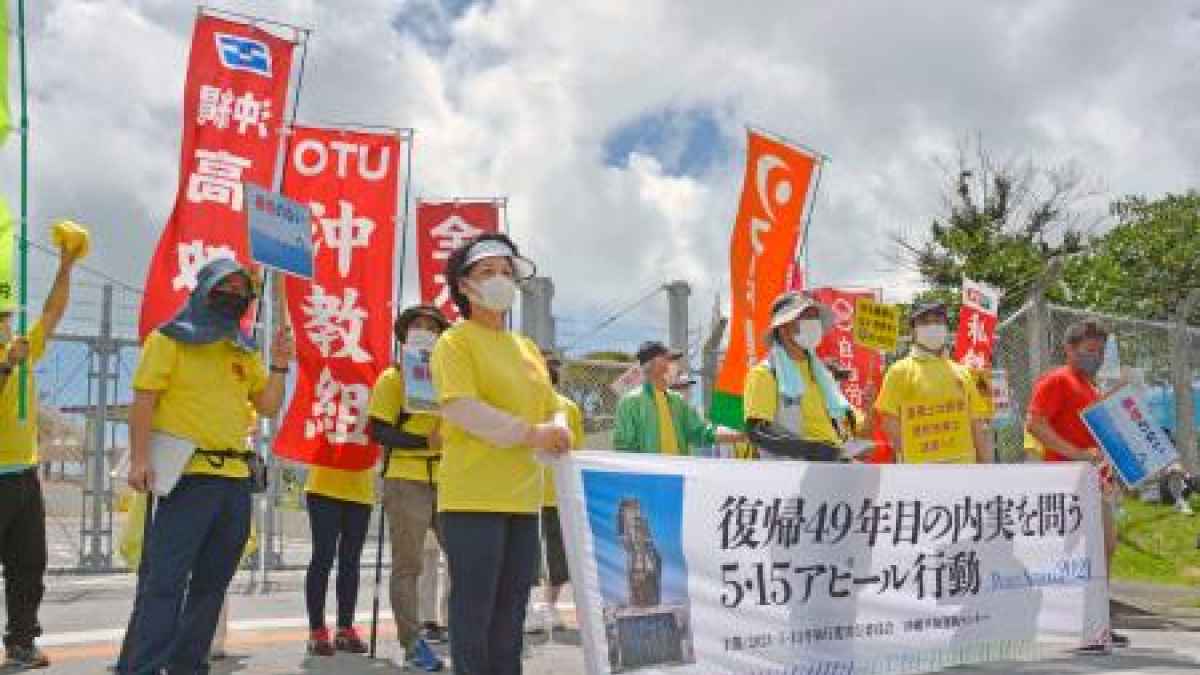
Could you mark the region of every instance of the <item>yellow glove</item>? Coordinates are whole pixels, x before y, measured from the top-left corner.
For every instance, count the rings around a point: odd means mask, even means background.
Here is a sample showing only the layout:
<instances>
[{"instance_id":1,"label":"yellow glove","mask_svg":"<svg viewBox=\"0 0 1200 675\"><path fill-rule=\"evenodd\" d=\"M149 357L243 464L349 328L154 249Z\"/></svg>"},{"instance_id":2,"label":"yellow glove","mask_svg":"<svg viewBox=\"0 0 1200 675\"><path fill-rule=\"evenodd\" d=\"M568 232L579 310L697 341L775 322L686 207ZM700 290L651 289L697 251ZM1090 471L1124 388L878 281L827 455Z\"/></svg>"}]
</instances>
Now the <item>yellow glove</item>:
<instances>
[{"instance_id":1,"label":"yellow glove","mask_svg":"<svg viewBox=\"0 0 1200 675\"><path fill-rule=\"evenodd\" d=\"M90 250L90 236L88 230L83 226L67 219L54 224L51 229L52 240L56 247L64 254L71 253L77 260L86 257Z\"/></svg>"}]
</instances>

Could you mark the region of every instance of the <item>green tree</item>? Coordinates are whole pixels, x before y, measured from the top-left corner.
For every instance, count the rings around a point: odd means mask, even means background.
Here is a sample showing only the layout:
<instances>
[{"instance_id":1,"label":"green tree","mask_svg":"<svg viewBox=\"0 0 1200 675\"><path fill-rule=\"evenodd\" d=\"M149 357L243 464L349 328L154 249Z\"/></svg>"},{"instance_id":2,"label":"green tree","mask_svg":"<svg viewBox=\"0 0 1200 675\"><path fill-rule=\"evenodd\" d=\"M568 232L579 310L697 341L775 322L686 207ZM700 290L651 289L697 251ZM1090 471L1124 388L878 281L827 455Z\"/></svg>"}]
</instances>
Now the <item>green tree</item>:
<instances>
[{"instance_id":1,"label":"green tree","mask_svg":"<svg viewBox=\"0 0 1200 675\"><path fill-rule=\"evenodd\" d=\"M1068 261L1061 286L1070 304L1119 315L1154 320L1172 319L1176 307L1191 289L1200 287L1200 193L1192 190L1182 194L1168 194L1152 201L1140 196L1128 196L1112 203L1111 212L1117 223L1110 231L1093 241L1087 252Z\"/></svg>"},{"instance_id":2,"label":"green tree","mask_svg":"<svg viewBox=\"0 0 1200 675\"><path fill-rule=\"evenodd\" d=\"M940 299L957 306L963 276L986 283L1003 291L1000 313L1005 316L1023 304L1033 281L1053 256L1079 252L1085 244L1087 231L1096 224L1089 221L1088 200L1096 195L1086 187L1082 174L1074 166L1044 167L1030 162L1001 164L995 161L977 144L974 154L962 148L955 164L943 162L944 183L941 212L932 218L927 232L914 235L910 232L897 233L893 238L899 249L898 262L918 272L930 288L921 299Z\"/></svg>"}]
</instances>

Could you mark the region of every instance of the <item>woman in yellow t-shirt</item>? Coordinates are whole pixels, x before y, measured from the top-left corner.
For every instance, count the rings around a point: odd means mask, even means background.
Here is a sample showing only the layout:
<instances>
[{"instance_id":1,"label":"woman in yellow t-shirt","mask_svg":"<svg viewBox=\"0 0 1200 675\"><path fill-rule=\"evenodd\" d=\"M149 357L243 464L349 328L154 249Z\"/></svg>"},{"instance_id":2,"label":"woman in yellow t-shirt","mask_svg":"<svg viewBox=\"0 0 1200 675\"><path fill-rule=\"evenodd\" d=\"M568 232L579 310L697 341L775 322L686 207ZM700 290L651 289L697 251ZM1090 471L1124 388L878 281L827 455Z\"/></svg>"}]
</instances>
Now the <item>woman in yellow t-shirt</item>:
<instances>
[{"instance_id":1,"label":"woman in yellow t-shirt","mask_svg":"<svg viewBox=\"0 0 1200 675\"><path fill-rule=\"evenodd\" d=\"M433 380L442 416L442 462L439 474L439 512L451 579L450 615L451 655L458 673L520 672L524 616L539 557L537 514L542 502L542 472L533 455L537 449L561 454L571 446L571 435L539 350L532 341L506 329L506 315L516 298L516 280L530 278L535 270L506 235L491 233L473 238L450 255L445 273L453 301L466 320L440 335L432 355Z\"/></svg>"}]
</instances>

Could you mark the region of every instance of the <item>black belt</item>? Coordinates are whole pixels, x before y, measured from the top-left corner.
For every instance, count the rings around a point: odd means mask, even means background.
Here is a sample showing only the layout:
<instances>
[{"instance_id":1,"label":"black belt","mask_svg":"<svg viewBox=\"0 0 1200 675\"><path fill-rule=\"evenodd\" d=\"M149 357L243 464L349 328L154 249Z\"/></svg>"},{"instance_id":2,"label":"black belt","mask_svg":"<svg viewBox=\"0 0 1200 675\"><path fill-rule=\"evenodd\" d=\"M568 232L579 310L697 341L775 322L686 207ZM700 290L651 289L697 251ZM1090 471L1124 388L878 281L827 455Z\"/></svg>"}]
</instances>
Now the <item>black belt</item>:
<instances>
[{"instance_id":1,"label":"black belt","mask_svg":"<svg viewBox=\"0 0 1200 675\"><path fill-rule=\"evenodd\" d=\"M226 459L237 459L246 462L251 453L227 449L225 450L212 450L196 448L194 454L205 457L212 468L217 469L223 469Z\"/></svg>"}]
</instances>

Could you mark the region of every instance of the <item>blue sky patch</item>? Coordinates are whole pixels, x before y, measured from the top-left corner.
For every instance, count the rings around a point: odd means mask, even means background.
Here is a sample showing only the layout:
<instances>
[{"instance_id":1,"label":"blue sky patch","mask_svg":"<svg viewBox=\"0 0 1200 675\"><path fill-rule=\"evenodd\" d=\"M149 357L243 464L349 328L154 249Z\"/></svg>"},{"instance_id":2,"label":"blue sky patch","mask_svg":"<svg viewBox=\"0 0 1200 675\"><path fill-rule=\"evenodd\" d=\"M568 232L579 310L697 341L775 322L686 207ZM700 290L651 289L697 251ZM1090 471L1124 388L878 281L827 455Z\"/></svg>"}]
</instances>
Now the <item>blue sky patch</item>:
<instances>
[{"instance_id":1,"label":"blue sky patch","mask_svg":"<svg viewBox=\"0 0 1200 675\"><path fill-rule=\"evenodd\" d=\"M729 144L722 134L714 110L707 108L669 109L648 113L613 130L604 141L604 159L607 166L626 167L630 154L635 152L653 157L661 163L665 174L677 176L695 176L703 173L715 163L724 159L730 152Z\"/></svg>"},{"instance_id":2,"label":"blue sky patch","mask_svg":"<svg viewBox=\"0 0 1200 675\"><path fill-rule=\"evenodd\" d=\"M402 36L414 39L427 49L436 54L441 55L445 53L453 41L452 24L461 17L474 5L482 5L485 9L490 6L493 0L416 0L407 4L392 19L392 26Z\"/></svg>"}]
</instances>

